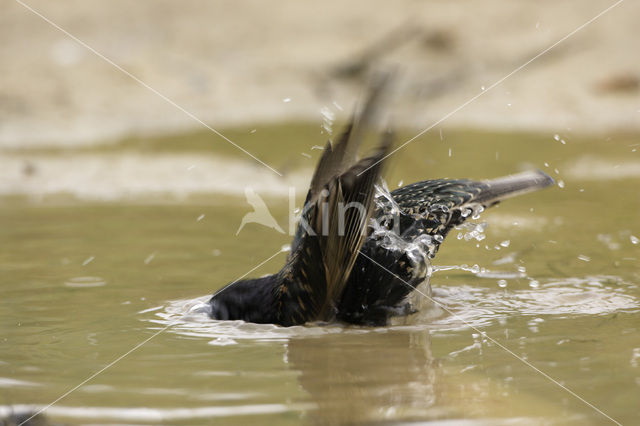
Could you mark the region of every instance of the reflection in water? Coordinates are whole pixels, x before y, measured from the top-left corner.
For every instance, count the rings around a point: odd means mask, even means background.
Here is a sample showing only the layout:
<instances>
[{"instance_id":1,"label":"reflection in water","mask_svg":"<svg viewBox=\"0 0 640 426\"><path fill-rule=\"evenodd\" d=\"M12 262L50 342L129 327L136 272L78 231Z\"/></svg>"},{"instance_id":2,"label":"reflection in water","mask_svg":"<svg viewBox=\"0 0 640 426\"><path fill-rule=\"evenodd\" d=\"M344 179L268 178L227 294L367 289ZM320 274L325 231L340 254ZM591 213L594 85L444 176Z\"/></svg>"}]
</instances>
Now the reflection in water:
<instances>
[{"instance_id":1,"label":"reflection in water","mask_svg":"<svg viewBox=\"0 0 640 426\"><path fill-rule=\"evenodd\" d=\"M127 422L209 422L219 418L229 419L244 416L272 416L272 420L290 419L297 423L302 415L314 424L342 424L421 421L439 419L477 425L482 424L545 423L548 418L563 418L556 424L565 424L572 412L566 407L531 394L539 389L548 392L550 384L508 355L506 363L499 348L491 347L479 334L469 330L470 324L494 335L507 331L518 337L504 343L519 355L531 356L543 370L556 374L580 361L582 368L591 367L590 360L583 355L596 347L599 342L581 339L574 330L564 330L562 318L583 316L589 318L610 314L637 311L639 304L630 284L613 275L541 280L539 287L509 288L483 287L483 278L474 278L474 285L435 286L434 299L455 315L433 307L413 316L407 324L381 328L346 327L339 324L310 325L285 328L273 325L211 320L204 309L209 297L171 302L165 306L152 307L138 312L155 330L164 329L180 337L203 339L215 348L199 345L195 353L193 346L155 358L147 355L145 363L151 371L170 360L176 369L173 382L161 376L158 381L122 388L118 381L93 384L83 390L84 396L97 394L103 404L55 405L46 411L53 418ZM41 389L30 384L37 382L0 381L0 387ZM31 411L41 406L0 406L0 413ZM131 403L127 407L109 406L109 401L120 401L123 395L131 396ZM544 325L556 333L547 333L545 339L529 339ZM635 351L625 354L625 361L635 368L640 358ZM543 354L555 350L554 364L545 361ZM438 355L444 360L441 365L432 355L431 338ZM585 370L579 370L571 380L581 380ZM180 347L170 338L167 347ZM194 377L183 383L184 373ZM572 423L584 424L582 417Z\"/></svg>"},{"instance_id":2,"label":"reflection in water","mask_svg":"<svg viewBox=\"0 0 640 426\"><path fill-rule=\"evenodd\" d=\"M549 323L554 318L605 316L612 313L635 312L640 305L632 290L632 285L615 276L587 276L539 281L539 286L503 289L482 286L483 278L477 276L475 285L435 286L433 298L451 313L433 306L411 317L409 323L383 328L362 328L332 324L299 326L286 328L267 324L251 324L238 321L211 321L206 312L206 296L198 299L175 301L158 310L148 311L157 330L171 324L167 332L205 339L212 345L237 347L240 351L260 343L274 343L284 350L284 371L277 367L276 382L286 376L287 369L297 374L297 382L304 396L289 399L280 408L283 412L303 411L314 424L338 424L415 421L465 418L467 424L486 424L486 415L498 415L488 424L506 424L519 419L526 423L547 421L534 416L563 416L563 422L571 416L571 411L530 395L522 397L510 387L511 379L533 377L532 383L541 383L545 390L550 385L509 356L507 365L495 365L493 356L501 357L498 349L484 355L483 339L473 332L474 344L466 347L468 340L457 332L477 327L484 331L496 326L503 332L506 319L515 321L512 332L521 336L509 346L524 354L550 350L540 340L530 347L526 336L538 332L539 322ZM444 333L456 341L447 347L448 360L456 359L453 370L444 363L442 368L432 355L430 338L440 338ZM574 362L572 353L565 350L557 355L566 354L568 365ZM504 380L487 380L485 369ZM567 343L566 334L560 332L557 345ZM295 401L303 402L304 408L295 406ZM495 283L496 277L493 271L489 278ZM522 418L513 417L524 414L530 417ZM583 348L572 348L579 354ZM542 363L547 369L556 367ZM584 422L581 417L573 423Z\"/></svg>"},{"instance_id":3,"label":"reflection in water","mask_svg":"<svg viewBox=\"0 0 640 426\"><path fill-rule=\"evenodd\" d=\"M435 402L435 365L430 349L429 331L402 332L386 330L382 332L371 332L338 334L327 337L304 337L291 339L286 352L288 364L300 373L299 382L318 408L309 415L317 424L345 424L386 420L400 420L423 419L434 416L429 413Z\"/></svg>"}]
</instances>

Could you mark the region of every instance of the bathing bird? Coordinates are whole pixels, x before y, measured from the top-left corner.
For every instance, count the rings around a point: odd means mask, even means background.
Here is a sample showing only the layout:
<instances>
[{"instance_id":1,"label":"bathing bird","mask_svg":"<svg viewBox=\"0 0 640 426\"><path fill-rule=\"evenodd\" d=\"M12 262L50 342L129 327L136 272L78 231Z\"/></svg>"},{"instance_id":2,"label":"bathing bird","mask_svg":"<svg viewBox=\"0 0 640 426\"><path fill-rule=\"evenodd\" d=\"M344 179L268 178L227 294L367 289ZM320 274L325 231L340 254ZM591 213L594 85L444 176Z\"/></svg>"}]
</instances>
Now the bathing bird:
<instances>
[{"instance_id":1,"label":"bathing bird","mask_svg":"<svg viewBox=\"0 0 640 426\"><path fill-rule=\"evenodd\" d=\"M554 183L553 179L542 171L530 171L490 180L446 179L426 180L407 185L390 192L381 183L381 175L391 149L393 137L391 132L384 132L378 145L371 155L357 160L357 152L366 132L373 124L388 81L387 76L373 83L363 107L355 114L335 144L327 143L313 175L290 251L283 267L279 272L261 277L233 282L215 293L208 303L210 317L217 320L242 320L255 323L270 323L285 326L299 325L310 322L340 322L369 326L381 326L389 323L391 318L411 314L416 310L411 297L418 286L429 281L431 260L451 229L462 224L469 218L507 198L541 189Z\"/></svg>"}]
</instances>

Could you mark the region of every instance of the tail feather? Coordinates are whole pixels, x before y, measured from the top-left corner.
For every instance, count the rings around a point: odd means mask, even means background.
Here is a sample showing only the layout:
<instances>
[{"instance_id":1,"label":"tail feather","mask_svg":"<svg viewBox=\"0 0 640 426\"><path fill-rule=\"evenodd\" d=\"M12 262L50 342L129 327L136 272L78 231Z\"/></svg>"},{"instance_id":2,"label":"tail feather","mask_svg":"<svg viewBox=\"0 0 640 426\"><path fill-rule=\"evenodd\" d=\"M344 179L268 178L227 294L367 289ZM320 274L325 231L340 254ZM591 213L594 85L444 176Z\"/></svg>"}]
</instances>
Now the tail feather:
<instances>
[{"instance_id":1,"label":"tail feather","mask_svg":"<svg viewBox=\"0 0 640 426\"><path fill-rule=\"evenodd\" d=\"M520 195L539 190L551 185L555 182L552 177L540 170L535 170L506 176L490 180L484 181L487 185L476 197L475 201L482 204L491 204Z\"/></svg>"}]
</instances>

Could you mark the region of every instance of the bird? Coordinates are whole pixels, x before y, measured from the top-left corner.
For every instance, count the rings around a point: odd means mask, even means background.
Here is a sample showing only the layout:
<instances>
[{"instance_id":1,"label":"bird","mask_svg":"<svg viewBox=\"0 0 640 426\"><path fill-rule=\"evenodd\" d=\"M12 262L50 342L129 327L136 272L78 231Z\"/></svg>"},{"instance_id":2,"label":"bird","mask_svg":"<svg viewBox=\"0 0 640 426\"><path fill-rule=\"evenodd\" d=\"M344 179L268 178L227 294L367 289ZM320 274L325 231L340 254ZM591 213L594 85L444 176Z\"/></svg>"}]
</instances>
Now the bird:
<instances>
[{"instance_id":1,"label":"bird","mask_svg":"<svg viewBox=\"0 0 640 426\"><path fill-rule=\"evenodd\" d=\"M357 154L364 135L373 124L390 77L382 77L372 83L362 108L354 114L335 143L327 142L314 172L287 259L281 271L258 278L245 279L230 283L215 293L208 302L208 314L214 320L240 320L253 323L274 324L286 327L311 323L329 323L338 322L362 326L385 326L395 317L408 315L417 311L411 296L421 284L428 282L431 269L430 263L450 230L464 223L467 219L508 198L544 188L554 183L553 178L538 169L490 180L448 179L425 180L407 185L390 192L382 182L382 172L391 153L393 131L382 132L379 144L369 156L358 159Z\"/></svg>"}]
</instances>

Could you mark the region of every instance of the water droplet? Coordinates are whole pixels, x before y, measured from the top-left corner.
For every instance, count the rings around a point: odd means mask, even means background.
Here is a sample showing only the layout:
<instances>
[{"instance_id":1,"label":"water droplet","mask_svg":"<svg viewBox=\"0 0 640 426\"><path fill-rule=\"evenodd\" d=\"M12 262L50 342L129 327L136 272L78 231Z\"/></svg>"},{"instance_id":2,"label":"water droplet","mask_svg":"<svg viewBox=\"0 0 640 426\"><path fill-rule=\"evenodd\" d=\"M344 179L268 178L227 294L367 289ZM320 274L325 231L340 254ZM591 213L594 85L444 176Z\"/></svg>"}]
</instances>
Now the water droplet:
<instances>
[{"instance_id":1,"label":"water droplet","mask_svg":"<svg viewBox=\"0 0 640 426\"><path fill-rule=\"evenodd\" d=\"M481 90L484 91L485 90L485 86L481 86Z\"/></svg>"},{"instance_id":2,"label":"water droplet","mask_svg":"<svg viewBox=\"0 0 640 426\"><path fill-rule=\"evenodd\" d=\"M451 157L452 157L452 150L450 147L448 151L448 156Z\"/></svg>"},{"instance_id":3,"label":"water droplet","mask_svg":"<svg viewBox=\"0 0 640 426\"><path fill-rule=\"evenodd\" d=\"M583 255L582 254L577 256L578 259L586 262L588 262L592 259L589 256Z\"/></svg>"},{"instance_id":4,"label":"water droplet","mask_svg":"<svg viewBox=\"0 0 640 426\"><path fill-rule=\"evenodd\" d=\"M198 222L202 220L203 218L204 220L205 214L202 214L195 220Z\"/></svg>"},{"instance_id":5,"label":"water droplet","mask_svg":"<svg viewBox=\"0 0 640 426\"><path fill-rule=\"evenodd\" d=\"M301 155L307 158L312 158L310 154L303 152L302 151Z\"/></svg>"},{"instance_id":6,"label":"water droplet","mask_svg":"<svg viewBox=\"0 0 640 426\"><path fill-rule=\"evenodd\" d=\"M636 244L640 243L640 239L639 239L636 237L632 235L631 234L630 239L631 243L635 245L638 245Z\"/></svg>"},{"instance_id":7,"label":"water droplet","mask_svg":"<svg viewBox=\"0 0 640 426\"><path fill-rule=\"evenodd\" d=\"M400 180L398 183L398 187L401 187L403 184L403 180Z\"/></svg>"},{"instance_id":8,"label":"water droplet","mask_svg":"<svg viewBox=\"0 0 640 426\"><path fill-rule=\"evenodd\" d=\"M223 346L234 345L238 343L233 339L229 337L219 337L217 338L212 340L208 342L209 345L216 346Z\"/></svg>"},{"instance_id":9,"label":"water droplet","mask_svg":"<svg viewBox=\"0 0 640 426\"><path fill-rule=\"evenodd\" d=\"M560 136L557 134L556 134L553 136L554 140L559 141L560 141Z\"/></svg>"},{"instance_id":10,"label":"water droplet","mask_svg":"<svg viewBox=\"0 0 640 426\"><path fill-rule=\"evenodd\" d=\"M257 129L252 129L250 132L250 134L252 134L256 133Z\"/></svg>"},{"instance_id":11,"label":"water droplet","mask_svg":"<svg viewBox=\"0 0 640 426\"><path fill-rule=\"evenodd\" d=\"M507 281L502 279L500 280L498 280L498 286L501 288L506 288L507 286Z\"/></svg>"},{"instance_id":12,"label":"water droplet","mask_svg":"<svg viewBox=\"0 0 640 426\"><path fill-rule=\"evenodd\" d=\"M292 99L288 97L281 100L285 103L289 103L291 100Z\"/></svg>"},{"instance_id":13,"label":"water droplet","mask_svg":"<svg viewBox=\"0 0 640 426\"><path fill-rule=\"evenodd\" d=\"M632 367L636 368L639 366L640 356L640 347L638 348L634 348L632 352L631 363Z\"/></svg>"},{"instance_id":14,"label":"water droplet","mask_svg":"<svg viewBox=\"0 0 640 426\"><path fill-rule=\"evenodd\" d=\"M529 280L529 286L532 288L539 288L540 284L539 285L539 281L535 280L531 280L530 282Z\"/></svg>"},{"instance_id":15,"label":"water droplet","mask_svg":"<svg viewBox=\"0 0 640 426\"><path fill-rule=\"evenodd\" d=\"M509 247L510 243L510 240L505 240L500 243L500 247L501 246L506 248Z\"/></svg>"},{"instance_id":16,"label":"water droplet","mask_svg":"<svg viewBox=\"0 0 640 426\"><path fill-rule=\"evenodd\" d=\"M291 246L290 244L286 244L281 247L281 252L287 252L291 251Z\"/></svg>"},{"instance_id":17,"label":"water droplet","mask_svg":"<svg viewBox=\"0 0 640 426\"><path fill-rule=\"evenodd\" d=\"M564 188L565 186L565 184L563 180L558 180L557 184L559 188Z\"/></svg>"},{"instance_id":18,"label":"water droplet","mask_svg":"<svg viewBox=\"0 0 640 426\"><path fill-rule=\"evenodd\" d=\"M85 266L93 261L96 258L93 256L91 256L85 260L82 264L82 266Z\"/></svg>"},{"instance_id":19,"label":"water droplet","mask_svg":"<svg viewBox=\"0 0 640 426\"><path fill-rule=\"evenodd\" d=\"M154 258L156 254L157 253L153 252L144 259L144 264L149 264Z\"/></svg>"},{"instance_id":20,"label":"water droplet","mask_svg":"<svg viewBox=\"0 0 640 426\"><path fill-rule=\"evenodd\" d=\"M323 107L320 112L323 119L322 128L324 130L329 134L331 135L332 133L332 126L335 118L335 114L328 108L327 107Z\"/></svg>"}]
</instances>

